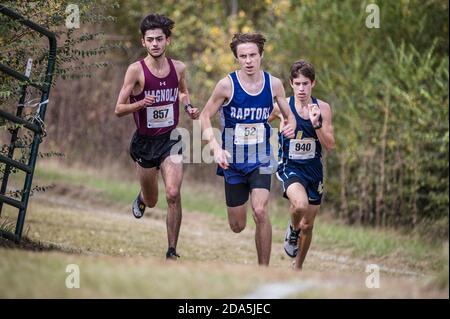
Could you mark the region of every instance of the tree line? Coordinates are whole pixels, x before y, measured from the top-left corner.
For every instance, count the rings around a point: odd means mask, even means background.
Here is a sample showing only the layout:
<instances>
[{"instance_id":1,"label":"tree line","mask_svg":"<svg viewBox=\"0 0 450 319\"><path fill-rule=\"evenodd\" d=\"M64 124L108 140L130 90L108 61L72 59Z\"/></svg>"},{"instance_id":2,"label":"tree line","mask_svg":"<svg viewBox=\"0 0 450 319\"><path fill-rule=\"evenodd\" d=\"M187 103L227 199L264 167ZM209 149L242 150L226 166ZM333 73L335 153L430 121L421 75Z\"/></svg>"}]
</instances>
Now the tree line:
<instances>
[{"instance_id":1,"label":"tree line","mask_svg":"<svg viewBox=\"0 0 450 319\"><path fill-rule=\"evenodd\" d=\"M107 55L108 66L89 72L92 77L58 82L53 98L57 106L49 107L48 116L49 142L78 159L109 158L113 161L129 162L126 151L133 128L132 120L119 122L114 116L113 109L126 66L146 55L140 44L139 23L146 14L155 10L172 18L176 23L168 55L187 63L189 87L194 104L202 108L218 80L238 67L228 46L234 32L262 32L267 38L263 63L265 69L283 79L287 93L291 95L288 79L289 66L301 57L315 64L317 83L314 95L330 103L333 111L333 123L337 146L334 152L326 155L325 202L334 215L348 222L379 227L396 226L415 226L424 221L441 221L448 226L448 155L449 137L448 114L448 2L443 0L421 1L376 1L379 11L379 28L367 27L367 18L373 12L366 10L371 1L347 0L330 2L325 0L309 1L269 0L254 2L231 0L214 1L168 0L160 2L157 7L150 0L110 2L99 12L114 19L105 25L105 20L90 22L86 34L96 34L100 30L106 31L102 41L69 42L64 48L69 60L78 56L82 60L92 58L98 63L94 53L83 58L76 50L99 50ZM204 179L213 170L207 165L196 165L196 177ZM100 4L93 4L86 12L93 13ZM180 125L189 128L188 120L183 118ZM50 27L60 31L60 24L56 23ZM65 65L78 66L61 58ZM84 142L87 134L91 143ZM120 41L120 49L113 50ZM18 39L16 45L23 43Z\"/></svg>"}]
</instances>

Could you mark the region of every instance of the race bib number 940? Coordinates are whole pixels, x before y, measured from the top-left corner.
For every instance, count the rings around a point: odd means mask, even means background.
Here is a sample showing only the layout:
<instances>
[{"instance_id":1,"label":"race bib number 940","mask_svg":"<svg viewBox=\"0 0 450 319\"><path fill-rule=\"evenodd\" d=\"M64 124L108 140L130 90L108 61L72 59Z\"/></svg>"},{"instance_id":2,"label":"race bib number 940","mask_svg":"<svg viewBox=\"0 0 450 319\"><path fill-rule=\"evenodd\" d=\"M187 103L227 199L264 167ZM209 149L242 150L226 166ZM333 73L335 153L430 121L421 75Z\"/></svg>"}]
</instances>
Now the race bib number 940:
<instances>
[{"instance_id":1,"label":"race bib number 940","mask_svg":"<svg viewBox=\"0 0 450 319\"><path fill-rule=\"evenodd\" d=\"M254 124L238 123L235 128L235 136L234 143L237 145L249 145L258 144L264 142L265 134L265 128L263 123L252 123Z\"/></svg>"},{"instance_id":2,"label":"race bib number 940","mask_svg":"<svg viewBox=\"0 0 450 319\"><path fill-rule=\"evenodd\" d=\"M292 160L301 159L310 159L315 157L316 145L315 139L292 139L291 141L290 139L289 150L289 159L294 159Z\"/></svg>"},{"instance_id":3,"label":"race bib number 940","mask_svg":"<svg viewBox=\"0 0 450 319\"><path fill-rule=\"evenodd\" d=\"M168 105L164 105L155 107L147 107L147 128L159 128L171 126L174 124L174 118L173 103Z\"/></svg>"}]
</instances>

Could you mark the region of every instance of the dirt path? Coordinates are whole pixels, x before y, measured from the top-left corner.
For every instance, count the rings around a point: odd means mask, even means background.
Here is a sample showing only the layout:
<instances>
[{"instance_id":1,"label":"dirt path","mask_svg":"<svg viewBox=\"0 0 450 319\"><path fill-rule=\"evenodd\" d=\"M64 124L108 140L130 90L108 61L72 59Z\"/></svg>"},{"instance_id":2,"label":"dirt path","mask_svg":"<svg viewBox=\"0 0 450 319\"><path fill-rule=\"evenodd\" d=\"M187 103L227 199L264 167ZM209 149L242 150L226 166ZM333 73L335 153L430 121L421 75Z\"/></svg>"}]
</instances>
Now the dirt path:
<instances>
[{"instance_id":1,"label":"dirt path","mask_svg":"<svg viewBox=\"0 0 450 319\"><path fill-rule=\"evenodd\" d=\"M239 263L252 264L256 263L256 252L254 242L254 226L249 213L248 220L248 225L242 233L236 234L231 231L225 218L218 217L199 212L184 212L179 242L179 249L190 249L194 246L202 247L205 251L195 251L195 257L207 260L220 260ZM108 206L106 210L104 205L98 204L102 201L93 198L92 194L80 195L78 191L78 197L76 201L73 195L49 194L44 195L40 194L35 197L40 202L104 215L119 220L137 222L149 228L156 228L165 232L165 221L166 211L158 208L147 209L144 218L137 220L130 218L129 206ZM427 274L400 266L386 257L384 262L379 260L363 260L352 258L343 252L338 254L320 250L315 247L313 243L305 263L306 268L318 270L337 269L351 271L364 271L368 264L376 264L380 266L381 272L402 276L427 277ZM284 254L282 241L285 233L274 227L271 262L271 266L291 268L291 259ZM228 253L234 255L229 258ZM165 236L160 239L164 240Z\"/></svg>"},{"instance_id":2,"label":"dirt path","mask_svg":"<svg viewBox=\"0 0 450 319\"><path fill-rule=\"evenodd\" d=\"M229 228L226 219L198 212L185 212L179 239L178 251L183 256L174 266L177 272L189 272L193 270L222 271L228 275L240 277L250 276L257 272L263 278L250 288L233 297L246 298L373 298L448 298L448 291L435 290L430 284L433 278L426 274L399 267L388 259L383 262L379 260L358 260L347 255L321 251L312 245L305 264L305 270L301 273L291 270L291 259L286 256L282 247L283 231L274 228L271 263L268 268L258 267L254 239L254 225L249 219L247 228L241 233L235 234ZM137 220L132 217L128 207L115 206L111 207L94 198L95 195L81 194L76 201L70 192L63 194L58 191L37 195L34 199L37 208L27 218L27 223L31 225L29 237L54 245L62 252L90 256L111 256L129 260L135 258L142 258L164 268L164 255L166 247L165 210L157 209L147 210L144 218ZM379 288L369 289L366 285L367 276L366 265L376 263L380 267ZM50 236L38 232L47 233L46 227L53 227ZM49 208L41 212L42 207Z\"/></svg>"}]
</instances>

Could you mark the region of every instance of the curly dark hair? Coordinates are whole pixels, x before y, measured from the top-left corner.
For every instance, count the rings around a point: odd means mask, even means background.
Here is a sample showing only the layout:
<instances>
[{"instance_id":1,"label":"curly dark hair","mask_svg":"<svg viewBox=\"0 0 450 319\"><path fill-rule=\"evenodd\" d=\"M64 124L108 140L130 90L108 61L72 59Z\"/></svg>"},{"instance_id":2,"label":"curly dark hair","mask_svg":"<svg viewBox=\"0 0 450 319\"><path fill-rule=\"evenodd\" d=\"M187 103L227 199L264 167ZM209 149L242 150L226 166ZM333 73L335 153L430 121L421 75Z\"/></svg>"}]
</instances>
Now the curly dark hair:
<instances>
[{"instance_id":1,"label":"curly dark hair","mask_svg":"<svg viewBox=\"0 0 450 319\"><path fill-rule=\"evenodd\" d=\"M173 28L175 24L171 19L163 15L155 14L156 13L152 13L148 15L141 21L140 28L142 35L142 37L144 37L147 30L158 29L162 29L163 33L167 36L165 37L170 37L171 33L171 31Z\"/></svg>"},{"instance_id":2,"label":"curly dark hair","mask_svg":"<svg viewBox=\"0 0 450 319\"><path fill-rule=\"evenodd\" d=\"M290 81L292 82L294 78L297 78L300 74L304 76L309 79L310 79L311 82L314 82L315 78L315 70L313 65L309 62L305 60L301 59L292 64L290 71Z\"/></svg>"},{"instance_id":3,"label":"curly dark hair","mask_svg":"<svg viewBox=\"0 0 450 319\"><path fill-rule=\"evenodd\" d=\"M236 33L233 37L231 44L230 42L230 47L235 57L237 58L237 47L239 44L246 43L254 43L258 46L259 52L261 56L264 50L264 44L266 40L263 35L262 35L258 33Z\"/></svg>"}]
</instances>

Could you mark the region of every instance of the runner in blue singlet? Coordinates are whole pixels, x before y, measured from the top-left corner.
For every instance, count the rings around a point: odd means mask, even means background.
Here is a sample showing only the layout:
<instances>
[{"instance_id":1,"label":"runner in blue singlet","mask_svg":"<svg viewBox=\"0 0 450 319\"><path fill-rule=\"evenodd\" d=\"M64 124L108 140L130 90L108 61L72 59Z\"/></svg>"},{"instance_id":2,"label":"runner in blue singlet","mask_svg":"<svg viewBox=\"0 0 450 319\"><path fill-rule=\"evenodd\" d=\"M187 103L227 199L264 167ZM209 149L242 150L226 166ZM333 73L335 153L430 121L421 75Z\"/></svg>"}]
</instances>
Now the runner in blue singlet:
<instances>
[{"instance_id":1,"label":"runner in blue singlet","mask_svg":"<svg viewBox=\"0 0 450 319\"><path fill-rule=\"evenodd\" d=\"M259 264L268 266L270 259L272 229L267 210L273 164L269 140L271 128L267 121L273 108L273 103L275 99L287 120L283 133L286 137L293 137L293 129L295 125L295 119L286 101L284 89L280 80L261 70L261 64L265 39L262 35L254 33L235 34L230 45L234 55L239 63L240 69L230 74L218 82L212 95L208 101L200 116L203 131L214 154L215 160L219 164L218 174L224 176L226 201L230 227L235 232L240 232L246 227L246 204L250 196L256 228L255 238ZM222 130L222 145L217 142L211 129L211 118L220 111Z\"/></svg>"},{"instance_id":2,"label":"runner in blue singlet","mask_svg":"<svg viewBox=\"0 0 450 319\"><path fill-rule=\"evenodd\" d=\"M312 231L315 217L320 207L323 189L322 147L328 151L333 149L335 143L333 133L331 108L327 103L311 96L312 89L315 85L315 72L312 64L303 60L294 63L291 68L290 83L295 94L288 99L291 110L295 116L297 124L295 131L295 139L286 139L283 135L279 135L279 164L277 172L278 179L282 182L283 190L283 196L289 199L291 206L291 217L285 237L284 248L289 257L295 258L295 268L301 269L312 239ZM284 119L277 106L271 115L270 121L277 117Z\"/></svg>"}]
</instances>

